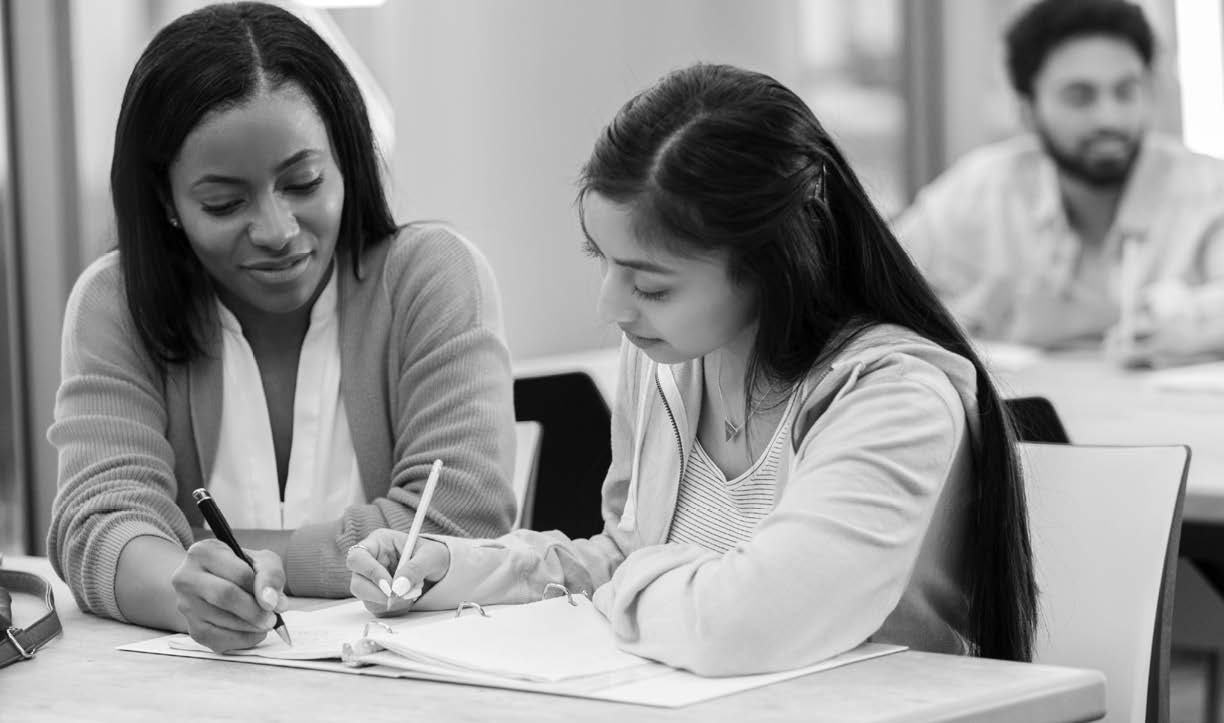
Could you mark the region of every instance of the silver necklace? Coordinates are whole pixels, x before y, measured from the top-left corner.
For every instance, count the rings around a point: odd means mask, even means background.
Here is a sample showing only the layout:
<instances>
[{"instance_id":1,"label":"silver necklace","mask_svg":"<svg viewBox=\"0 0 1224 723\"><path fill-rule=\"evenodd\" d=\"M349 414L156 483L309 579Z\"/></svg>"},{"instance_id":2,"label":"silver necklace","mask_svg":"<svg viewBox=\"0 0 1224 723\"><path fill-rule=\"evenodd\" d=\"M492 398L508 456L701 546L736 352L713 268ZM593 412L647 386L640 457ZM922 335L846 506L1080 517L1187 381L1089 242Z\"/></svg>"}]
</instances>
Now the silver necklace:
<instances>
[{"instance_id":1,"label":"silver necklace","mask_svg":"<svg viewBox=\"0 0 1224 723\"><path fill-rule=\"evenodd\" d=\"M730 412L725 401L725 397L721 385L721 361L716 376L716 389L718 393L720 405L724 411L724 425L725 441L730 442L737 438L747 425L749 421L757 410L755 404L748 407L744 421L736 425L726 413Z\"/></svg>"}]
</instances>

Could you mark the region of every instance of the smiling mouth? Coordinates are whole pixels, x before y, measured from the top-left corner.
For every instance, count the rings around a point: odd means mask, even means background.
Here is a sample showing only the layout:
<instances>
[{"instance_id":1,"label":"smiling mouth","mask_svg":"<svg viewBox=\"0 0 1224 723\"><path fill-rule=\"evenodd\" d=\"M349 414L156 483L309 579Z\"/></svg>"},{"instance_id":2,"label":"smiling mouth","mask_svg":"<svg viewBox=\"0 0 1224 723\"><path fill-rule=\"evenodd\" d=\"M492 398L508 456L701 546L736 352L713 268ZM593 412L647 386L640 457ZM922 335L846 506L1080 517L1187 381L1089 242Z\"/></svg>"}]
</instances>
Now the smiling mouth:
<instances>
[{"instance_id":1,"label":"smiling mouth","mask_svg":"<svg viewBox=\"0 0 1224 723\"><path fill-rule=\"evenodd\" d=\"M263 261L242 265L244 269L252 271L265 272L275 272L284 271L295 266L309 258L310 253L301 253L272 261Z\"/></svg>"}]
</instances>

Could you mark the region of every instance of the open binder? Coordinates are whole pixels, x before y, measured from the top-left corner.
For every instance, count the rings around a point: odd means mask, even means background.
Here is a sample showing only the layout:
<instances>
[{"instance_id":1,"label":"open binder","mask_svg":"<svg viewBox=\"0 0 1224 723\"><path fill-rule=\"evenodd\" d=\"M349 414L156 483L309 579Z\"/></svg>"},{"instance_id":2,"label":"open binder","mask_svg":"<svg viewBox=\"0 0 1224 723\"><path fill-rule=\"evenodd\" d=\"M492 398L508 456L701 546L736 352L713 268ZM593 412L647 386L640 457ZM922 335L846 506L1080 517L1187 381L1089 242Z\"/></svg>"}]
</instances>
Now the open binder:
<instances>
[{"instance_id":1,"label":"open binder","mask_svg":"<svg viewBox=\"0 0 1224 723\"><path fill-rule=\"evenodd\" d=\"M454 611L414 612L400 618L374 619L358 600L315 611L292 611L282 614L296 644L290 648L272 634L256 648L218 656L182 634L121 646L120 650L314 669L388 677L414 678L668 707L676 707L903 650L901 646L868 643L821 663L785 672L758 675L705 678L627 653L617 647L611 628L586 595L570 593L559 585L549 584L544 599L530 604L485 606L465 602Z\"/></svg>"},{"instance_id":2,"label":"open binder","mask_svg":"<svg viewBox=\"0 0 1224 723\"><path fill-rule=\"evenodd\" d=\"M533 604L500 606L491 611L475 603L462 603L454 616L403 629L385 623L373 628L374 633L343 649L343 659L350 664L374 663L411 669L421 665L453 670L456 674L500 677L537 683L554 683L632 669L658 666L645 659L617 649L610 627L585 594L574 595L558 584L548 584L545 599ZM560 597L546 597L553 589L560 593ZM385 650L391 655L376 655Z\"/></svg>"}]
</instances>

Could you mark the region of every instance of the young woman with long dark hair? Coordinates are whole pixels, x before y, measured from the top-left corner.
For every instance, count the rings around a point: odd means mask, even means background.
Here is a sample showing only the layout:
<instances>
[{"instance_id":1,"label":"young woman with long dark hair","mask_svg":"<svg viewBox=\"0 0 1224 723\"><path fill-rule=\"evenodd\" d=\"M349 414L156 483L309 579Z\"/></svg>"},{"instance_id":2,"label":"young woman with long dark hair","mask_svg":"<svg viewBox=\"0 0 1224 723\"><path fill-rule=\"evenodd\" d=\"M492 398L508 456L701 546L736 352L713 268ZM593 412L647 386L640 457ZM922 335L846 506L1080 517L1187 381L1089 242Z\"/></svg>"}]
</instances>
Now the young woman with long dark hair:
<instances>
[{"instance_id":1,"label":"young woman with long dark hair","mask_svg":"<svg viewBox=\"0 0 1224 723\"><path fill-rule=\"evenodd\" d=\"M612 463L603 488L604 532L589 539L571 540L556 532L518 531L494 540L423 539L409 560L400 562L404 534L379 530L349 553L353 592L378 613L388 605L377 584L401 576L425 590L415 601L391 599L391 609L451 607L460 601L528 602L550 582L591 591L624 650L706 674L754 673L795 667L843 652L869 639L925 650L1029 660L1036 598L1022 483L1010 426L996 390L969 342L896 241L828 133L798 96L767 75L703 63L674 72L628 102L605 129L582 173L579 207L588 250L603 266L600 312L624 332L612 436Z\"/></svg>"}]
</instances>

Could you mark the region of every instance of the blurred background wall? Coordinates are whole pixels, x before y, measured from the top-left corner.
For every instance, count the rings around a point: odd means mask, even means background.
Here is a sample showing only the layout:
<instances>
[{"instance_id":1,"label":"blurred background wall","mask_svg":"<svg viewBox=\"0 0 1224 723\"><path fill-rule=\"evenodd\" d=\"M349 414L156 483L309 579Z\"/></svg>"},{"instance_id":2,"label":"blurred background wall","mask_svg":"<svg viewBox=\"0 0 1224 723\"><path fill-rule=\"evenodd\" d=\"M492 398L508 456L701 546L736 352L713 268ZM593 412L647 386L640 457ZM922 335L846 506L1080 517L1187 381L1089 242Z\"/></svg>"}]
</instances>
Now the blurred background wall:
<instances>
[{"instance_id":1,"label":"blurred background wall","mask_svg":"<svg viewBox=\"0 0 1224 723\"><path fill-rule=\"evenodd\" d=\"M1001 69L1000 29L1022 3L1014 0L394 0L373 4L338 0L307 11L344 37L359 75L385 98L393 208L400 220L427 218L448 220L489 256L501 286L510 352L522 359L613 345L617 336L594 315L598 270L580 251L573 182L599 130L625 100L669 70L699 60L738 64L770 73L804 97L847 152L882 210L890 216L903 208L917 188L973 146L1017 132L1015 105ZM113 131L126 78L146 41L171 18L205 3L189 0L0 0L0 37L8 85L3 87L5 152L0 154L0 403L0 550L41 552L55 481L55 456L45 439L58 383L59 327L68 290L82 268L115 243L109 200L108 175ZM1150 0L1144 3L1161 36L1161 128L1178 134L1183 126L1177 67L1177 11L1187 0ZM1202 29L1218 42L1206 66L1220 69L1219 24ZM1220 0L1188 0L1194 4L1219 10Z\"/></svg>"}]
</instances>

